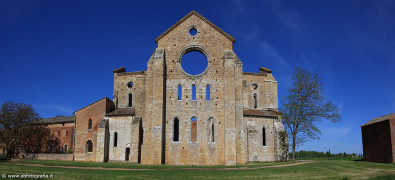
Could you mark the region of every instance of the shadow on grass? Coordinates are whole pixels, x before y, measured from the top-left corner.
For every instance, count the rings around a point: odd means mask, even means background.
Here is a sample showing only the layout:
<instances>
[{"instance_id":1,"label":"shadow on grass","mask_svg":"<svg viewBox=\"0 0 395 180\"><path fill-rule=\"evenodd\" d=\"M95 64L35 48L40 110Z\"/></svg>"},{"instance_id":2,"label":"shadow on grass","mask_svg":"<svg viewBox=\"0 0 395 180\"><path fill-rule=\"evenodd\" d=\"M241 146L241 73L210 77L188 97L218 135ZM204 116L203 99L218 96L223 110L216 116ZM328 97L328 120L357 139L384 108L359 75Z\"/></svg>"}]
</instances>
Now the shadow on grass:
<instances>
[{"instance_id":1,"label":"shadow on grass","mask_svg":"<svg viewBox=\"0 0 395 180\"><path fill-rule=\"evenodd\" d=\"M362 159L355 159L352 161L364 161L363 157Z\"/></svg>"},{"instance_id":2,"label":"shadow on grass","mask_svg":"<svg viewBox=\"0 0 395 180\"><path fill-rule=\"evenodd\" d=\"M383 176L379 176L368 179L370 180L395 180L395 175L381 175Z\"/></svg>"}]
</instances>

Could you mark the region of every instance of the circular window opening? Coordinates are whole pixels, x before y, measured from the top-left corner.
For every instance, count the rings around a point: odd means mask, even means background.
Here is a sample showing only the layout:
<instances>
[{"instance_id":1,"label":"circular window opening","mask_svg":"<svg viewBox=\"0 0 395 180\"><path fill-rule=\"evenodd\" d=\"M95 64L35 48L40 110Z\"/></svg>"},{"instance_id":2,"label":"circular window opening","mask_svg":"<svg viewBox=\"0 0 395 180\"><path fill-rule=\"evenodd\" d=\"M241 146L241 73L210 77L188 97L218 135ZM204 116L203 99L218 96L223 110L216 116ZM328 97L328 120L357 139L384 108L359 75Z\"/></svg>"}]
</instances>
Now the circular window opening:
<instances>
[{"instance_id":1,"label":"circular window opening","mask_svg":"<svg viewBox=\"0 0 395 180\"><path fill-rule=\"evenodd\" d=\"M195 36L197 34L197 30L195 28L191 28L189 31L190 35Z\"/></svg>"},{"instance_id":2,"label":"circular window opening","mask_svg":"<svg viewBox=\"0 0 395 180\"><path fill-rule=\"evenodd\" d=\"M182 57L181 62L182 69L187 73L193 75L198 75L205 71L208 65L208 61L206 56L202 53L197 51L191 51L187 53Z\"/></svg>"},{"instance_id":3,"label":"circular window opening","mask_svg":"<svg viewBox=\"0 0 395 180\"><path fill-rule=\"evenodd\" d=\"M130 88L133 87L133 82L130 82L126 85Z\"/></svg>"}]
</instances>

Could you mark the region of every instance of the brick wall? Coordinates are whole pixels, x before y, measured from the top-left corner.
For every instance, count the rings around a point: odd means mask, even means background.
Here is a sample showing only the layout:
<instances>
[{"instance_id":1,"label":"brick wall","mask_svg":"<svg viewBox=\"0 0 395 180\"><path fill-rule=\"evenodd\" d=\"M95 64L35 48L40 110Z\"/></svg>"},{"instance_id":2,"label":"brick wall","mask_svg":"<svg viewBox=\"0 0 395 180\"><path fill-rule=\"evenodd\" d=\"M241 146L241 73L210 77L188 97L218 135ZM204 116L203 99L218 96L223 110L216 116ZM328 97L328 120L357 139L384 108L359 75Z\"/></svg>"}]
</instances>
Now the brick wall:
<instances>
[{"instance_id":1,"label":"brick wall","mask_svg":"<svg viewBox=\"0 0 395 180\"><path fill-rule=\"evenodd\" d=\"M76 127L75 132L76 130L75 139L75 148L74 152L76 161L96 161L96 155L97 133L97 128L101 120L105 114L113 110L114 110L114 105L112 101L108 98L104 98L94 103L75 112L76 119L75 123ZM92 152L88 152L86 144L88 140L91 140L93 144ZM88 125L90 118L92 121L92 128L89 130Z\"/></svg>"},{"instance_id":2,"label":"brick wall","mask_svg":"<svg viewBox=\"0 0 395 180\"><path fill-rule=\"evenodd\" d=\"M63 123L59 124L51 124L47 126L49 129L51 134L58 138L63 148L67 145L67 150L72 149L73 149L73 145L74 127L74 123Z\"/></svg>"}]
</instances>

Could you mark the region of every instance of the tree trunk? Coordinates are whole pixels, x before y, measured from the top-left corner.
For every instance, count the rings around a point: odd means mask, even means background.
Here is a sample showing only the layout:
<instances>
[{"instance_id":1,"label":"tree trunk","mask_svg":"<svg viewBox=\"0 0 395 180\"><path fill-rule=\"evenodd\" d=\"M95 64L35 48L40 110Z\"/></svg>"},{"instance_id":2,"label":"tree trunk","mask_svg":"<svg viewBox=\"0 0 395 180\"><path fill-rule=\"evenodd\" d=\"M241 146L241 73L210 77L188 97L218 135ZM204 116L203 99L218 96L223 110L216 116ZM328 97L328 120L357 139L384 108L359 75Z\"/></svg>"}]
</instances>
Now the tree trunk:
<instances>
[{"instance_id":1,"label":"tree trunk","mask_svg":"<svg viewBox=\"0 0 395 180\"><path fill-rule=\"evenodd\" d=\"M295 158L295 147L296 149L295 140L296 142L295 138L292 138L293 143L292 146L292 159L294 162Z\"/></svg>"}]
</instances>

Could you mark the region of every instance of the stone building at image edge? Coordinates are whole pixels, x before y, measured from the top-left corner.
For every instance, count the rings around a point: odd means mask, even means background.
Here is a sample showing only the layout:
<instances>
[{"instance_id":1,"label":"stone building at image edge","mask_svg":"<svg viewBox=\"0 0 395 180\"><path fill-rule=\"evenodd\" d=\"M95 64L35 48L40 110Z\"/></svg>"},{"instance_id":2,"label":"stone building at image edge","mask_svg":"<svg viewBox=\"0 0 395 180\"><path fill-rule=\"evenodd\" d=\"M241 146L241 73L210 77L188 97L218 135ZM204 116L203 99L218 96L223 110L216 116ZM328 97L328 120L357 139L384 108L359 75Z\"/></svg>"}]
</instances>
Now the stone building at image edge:
<instances>
[{"instance_id":1,"label":"stone building at image edge","mask_svg":"<svg viewBox=\"0 0 395 180\"><path fill-rule=\"evenodd\" d=\"M133 163L152 164L200 165L226 165L243 164L254 161L285 161L288 157L288 143L286 131L281 121L281 117L277 110L278 106L277 83L272 74L271 70L261 67L257 73L243 72L243 64L233 50L234 38L196 12L192 11L155 39L157 46L147 64L147 71L127 72L124 67L114 70L114 82L113 99L104 98L85 107L75 112L74 161L94 161L98 162L119 161L128 161ZM192 75L185 71L181 65L181 61L184 55L192 51L202 53L207 59L207 67L201 74Z\"/></svg>"},{"instance_id":2,"label":"stone building at image edge","mask_svg":"<svg viewBox=\"0 0 395 180\"><path fill-rule=\"evenodd\" d=\"M369 121L361 126L362 137L363 151L364 160L372 162L391 163L395 163L395 113L391 113L386 115L374 118Z\"/></svg>"}]
</instances>

